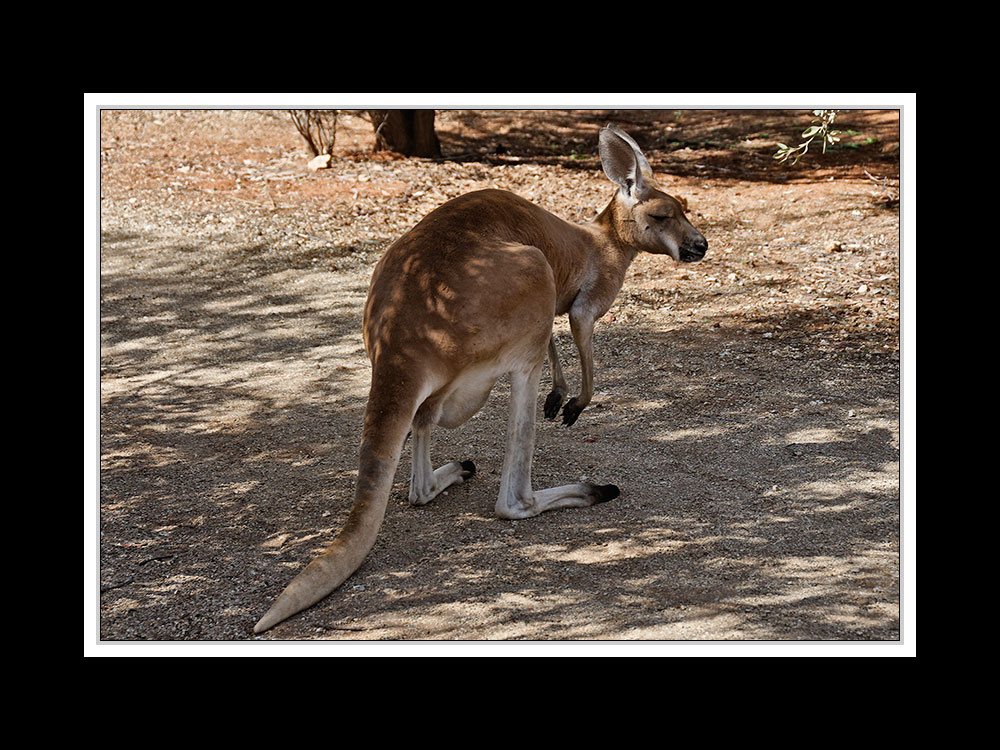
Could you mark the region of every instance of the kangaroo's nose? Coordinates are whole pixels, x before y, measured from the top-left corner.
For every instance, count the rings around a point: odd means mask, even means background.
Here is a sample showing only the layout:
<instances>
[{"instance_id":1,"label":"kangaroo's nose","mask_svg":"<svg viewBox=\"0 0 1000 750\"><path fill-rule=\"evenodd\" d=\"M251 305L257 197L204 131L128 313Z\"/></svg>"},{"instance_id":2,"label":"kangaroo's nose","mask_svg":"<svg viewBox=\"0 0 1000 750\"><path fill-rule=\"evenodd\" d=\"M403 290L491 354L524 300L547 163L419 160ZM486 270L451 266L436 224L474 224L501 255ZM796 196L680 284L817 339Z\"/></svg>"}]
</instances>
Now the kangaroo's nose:
<instances>
[{"instance_id":1,"label":"kangaroo's nose","mask_svg":"<svg viewBox=\"0 0 1000 750\"><path fill-rule=\"evenodd\" d=\"M679 260L686 262L690 262L699 260L705 255L708 245L707 240L699 233L697 238L682 248L680 253Z\"/></svg>"}]
</instances>

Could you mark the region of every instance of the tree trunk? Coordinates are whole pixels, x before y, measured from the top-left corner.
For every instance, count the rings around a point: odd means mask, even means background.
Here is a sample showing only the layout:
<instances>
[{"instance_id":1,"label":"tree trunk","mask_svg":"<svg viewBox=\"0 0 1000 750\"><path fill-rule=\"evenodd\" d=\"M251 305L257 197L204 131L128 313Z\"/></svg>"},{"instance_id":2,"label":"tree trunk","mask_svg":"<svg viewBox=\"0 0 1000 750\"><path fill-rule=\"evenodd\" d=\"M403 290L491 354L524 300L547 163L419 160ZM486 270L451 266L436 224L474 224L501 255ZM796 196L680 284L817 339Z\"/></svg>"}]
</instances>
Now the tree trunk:
<instances>
[{"instance_id":1,"label":"tree trunk","mask_svg":"<svg viewBox=\"0 0 1000 750\"><path fill-rule=\"evenodd\" d=\"M390 150L407 156L430 157L441 157L440 144L434 129L435 110L414 109L416 110L369 110L376 133L375 151Z\"/></svg>"}]
</instances>

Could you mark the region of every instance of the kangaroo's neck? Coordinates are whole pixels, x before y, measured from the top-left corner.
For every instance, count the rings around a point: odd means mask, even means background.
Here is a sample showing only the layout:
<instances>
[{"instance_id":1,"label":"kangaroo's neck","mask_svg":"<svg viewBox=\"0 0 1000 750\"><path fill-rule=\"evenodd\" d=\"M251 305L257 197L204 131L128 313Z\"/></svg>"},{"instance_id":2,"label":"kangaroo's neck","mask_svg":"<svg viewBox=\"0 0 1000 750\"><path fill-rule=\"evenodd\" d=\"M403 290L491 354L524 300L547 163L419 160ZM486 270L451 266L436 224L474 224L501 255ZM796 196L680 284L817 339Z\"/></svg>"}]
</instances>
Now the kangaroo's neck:
<instances>
[{"instance_id":1,"label":"kangaroo's neck","mask_svg":"<svg viewBox=\"0 0 1000 750\"><path fill-rule=\"evenodd\" d=\"M611 307L624 282L627 270L639 251L627 240L630 235L625 232L628 228L621 218L617 199L613 199L601 213L588 223L576 225L582 256L586 261L580 265L578 274L556 314L568 311L569 305L586 305L595 317L600 317ZM570 297L567 304L566 297Z\"/></svg>"},{"instance_id":2,"label":"kangaroo's neck","mask_svg":"<svg viewBox=\"0 0 1000 750\"><path fill-rule=\"evenodd\" d=\"M587 226L592 233L597 237L597 241L604 245L608 251L621 258L626 268L634 259L639 251L633 239L635 221L627 215L627 211L616 195L598 215Z\"/></svg>"},{"instance_id":3,"label":"kangaroo's neck","mask_svg":"<svg viewBox=\"0 0 1000 750\"><path fill-rule=\"evenodd\" d=\"M578 224L566 221L536 206L532 207L542 219L538 224L527 222L541 230L538 237L525 237L524 241L537 246L543 251L553 271L557 289L556 315L566 313L574 302L585 300L602 315L610 307L622 285L628 267L638 252L627 240L628 223L620 217L622 210L615 197L599 215L589 222Z\"/></svg>"}]
</instances>

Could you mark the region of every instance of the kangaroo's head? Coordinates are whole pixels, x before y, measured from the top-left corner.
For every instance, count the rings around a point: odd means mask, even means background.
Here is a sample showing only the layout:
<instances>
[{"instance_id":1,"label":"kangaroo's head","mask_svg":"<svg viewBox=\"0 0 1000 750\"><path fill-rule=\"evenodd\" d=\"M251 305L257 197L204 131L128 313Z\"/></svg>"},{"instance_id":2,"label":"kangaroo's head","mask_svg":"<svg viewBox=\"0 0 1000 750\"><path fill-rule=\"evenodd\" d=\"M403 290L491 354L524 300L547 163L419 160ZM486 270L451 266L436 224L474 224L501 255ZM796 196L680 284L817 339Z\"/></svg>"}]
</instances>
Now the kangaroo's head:
<instances>
[{"instance_id":1,"label":"kangaroo's head","mask_svg":"<svg viewBox=\"0 0 1000 750\"><path fill-rule=\"evenodd\" d=\"M607 177L620 188L615 198L614 211L619 238L627 245L653 254L668 254L677 261L687 262L700 260L705 254L708 244L705 238L686 218L680 203L661 189L657 183L647 160L634 140L620 129L610 125L601 130L599 144L602 166Z\"/></svg>"}]
</instances>

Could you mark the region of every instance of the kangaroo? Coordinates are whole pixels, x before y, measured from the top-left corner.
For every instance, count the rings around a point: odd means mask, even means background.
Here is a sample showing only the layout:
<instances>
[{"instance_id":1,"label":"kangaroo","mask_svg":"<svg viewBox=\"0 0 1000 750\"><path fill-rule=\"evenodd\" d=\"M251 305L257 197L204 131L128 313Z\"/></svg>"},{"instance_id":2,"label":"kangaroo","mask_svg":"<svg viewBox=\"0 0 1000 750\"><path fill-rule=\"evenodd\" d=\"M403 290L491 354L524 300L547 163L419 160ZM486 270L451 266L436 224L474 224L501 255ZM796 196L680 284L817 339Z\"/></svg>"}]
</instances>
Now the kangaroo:
<instances>
[{"instance_id":1,"label":"kangaroo","mask_svg":"<svg viewBox=\"0 0 1000 750\"><path fill-rule=\"evenodd\" d=\"M611 124L600 131L599 148L603 171L618 189L604 210L588 224L571 224L513 193L490 189L464 194L438 207L389 247L374 269L364 313L363 336L373 375L363 424L354 504L344 526L327 549L297 575L253 628L259 634L322 599L356 571L373 546L384 516L404 442L411 435L412 465L408 498L415 505L424 505L449 486L469 480L477 469L472 461L451 461L434 470L430 455L431 427L457 428L481 409L499 376L509 375L511 392L506 443L496 514L505 519L524 519L552 509L588 506L617 498L619 487L582 482L535 490L530 476L535 437L535 412L543 363L548 355L554 385L542 408L545 417L573 424L592 399L594 375L592 340L595 322L607 312L622 286L627 268L640 251L668 255L680 262L701 260L707 249L707 239L687 221L679 202L659 188L649 164L635 140ZM579 394L563 402L568 391L552 336L554 316L567 314L581 363L582 382Z\"/></svg>"}]
</instances>

